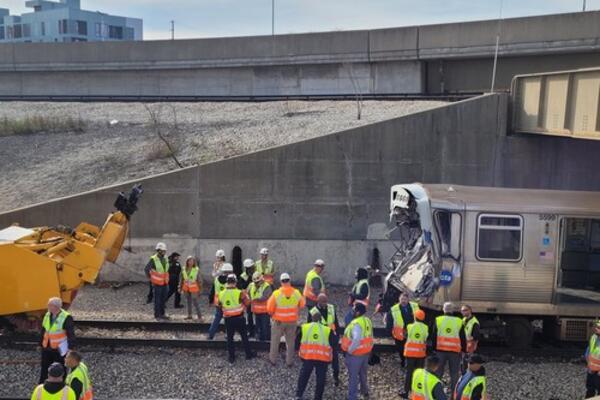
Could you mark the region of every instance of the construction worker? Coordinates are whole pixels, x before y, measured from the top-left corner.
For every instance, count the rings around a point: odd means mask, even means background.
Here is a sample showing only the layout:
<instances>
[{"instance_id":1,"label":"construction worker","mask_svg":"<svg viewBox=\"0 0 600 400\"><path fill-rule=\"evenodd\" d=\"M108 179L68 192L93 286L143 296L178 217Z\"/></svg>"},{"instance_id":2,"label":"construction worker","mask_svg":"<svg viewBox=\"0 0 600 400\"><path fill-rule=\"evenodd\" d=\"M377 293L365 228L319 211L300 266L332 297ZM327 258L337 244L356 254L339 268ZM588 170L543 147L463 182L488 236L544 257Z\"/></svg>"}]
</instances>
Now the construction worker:
<instances>
[{"instance_id":1,"label":"construction worker","mask_svg":"<svg viewBox=\"0 0 600 400\"><path fill-rule=\"evenodd\" d=\"M295 336L300 309L305 306L305 300L298 290L291 285L291 279L289 273L282 273L280 277L281 287L273 292L267 303L267 310L272 319L271 328L271 335L269 359L272 365L276 365L277 358L281 337L284 336L286 344L286 366L291 367L293 363Z\"/></svg>"},{"instance_id":2,"label":"construction worker","mask_svg":"<svg viewBox=\"0 0 600 400\"><path fill-rule=\"evenodd\" d=\"M270 324L270 318L267 309L267 302L273 292L272 286L263 279L263 275L259 271L255 271L252 277L252 281L248 288L248 293L250 297L251 305L251 311L255 318L256 331L258 340L262 341L266 341L270 340L270 333L271 329Z\"/></svg>"},{"instance_id":3,"label":"construction worker","mask_svg":"<svg viewBox=\"0 0 600 400\"><path fill-rule=\"evenodd\" d=\"M221 308L217 306L218 302L218 297L219 293L225 289L227 281L227 276L233 273L233 266L229 263L224 263L221 267L220 274L214 278L214 281L211 290L209 294L209 304L215 305L215 309L214 316L213 320L209 328L208 335L208 339L213 340L216 333L219 327L223 314Z\"/></svg>"},{"instance_id":4,"label":"construction worker","mask_svg":"<svg viewBox=\"0 0 600 400\"><path fill-rule=\"evenodd\" d=\"M199 268L195 257L190 255L186 258L185 266L181 272L179 284L179 292L185 296L187 307L187 320L192 320L192 304L193 306L199 321L202 322L203 320L199 303L200 292L202 287L202 281Z\"/></svg>"},{"instance_id":5,"label":"construction worker","mask_svg":"<svg viewBox=\"0 0 600 400\"><path fill-rule=\"evenodd\" d=\"M44 375L47 376L47 380L36 387L32 393L31 400L77 400L75 393L70 387L65 384L64 380L65 370L62 364L55 362L50 365Z\"/></svg>"},{"instance_id":6,"label":"construction worker","mask_svg":"<svg viewBox=\"0 0 600 400\"><path fill-rule=\"evenodd\" d=\"M483 366L484 361L480 355L474 353L469 356L468 363L468 369L461 377L454 391L453 398L455 400L483 400L487 399L486 382L486 372Z\"/></svg>"},{"instance_id":7,"label":"construction worker","mask_svg":"<svg viewBox=\"0 0 600 400\"><path fill-rule=\"evenodd\" d=\"M339 351L339 335L341 331L339 324L335 305L328 303L328 296L324 293L319 293L317 300L317 305L311 309L309 315L312 315L313 311L318 311L322 317L320 321L323 325L327 326L331 329L333 341L332 344L332 361L331 363L335 386L339 386L339 359L338 355Z\"/></svg>"},{"instance_id":8,"label":"construction worker","mask_svg":"<svg viewBox=\"0 0 600 400\"><path fill-rule=\"evenodd\" d=\"M296 399L301 400L313 370L315 370L316 382L314 400L322 400L325 387L328 364L332 362L334 337L333 331L328 326L321 324L322 316L317 308L312 308L309 313L311 316L312 321L301 326L296 340L296 347L299 348L299 356L302 361L302 366L300 371L296 393Z\"/></svg>"},{"instance_id":9,"label":"construction worker","mask_svg":"<svg viewBox=\"0 0 600 400\"><path fill-rule=\"evenodd\" d=\"M238 280L238 288L243 291L248 295L248 288L252 281L252 277L255 270L255 262L251 259L245 259L243 263L244 270L240 276ZM246 315L247 325L249 337L254 337L255 333L255 328L253 316L252 311L250 306L246 310Z\"/></svg>"},{"instance_id":10,"label":"construction worker","mask_svg":"<svg viewBox=\"0 0 600 400\"><path fill-rule=\"evenodd\" d=\"M146 276L149 278L153 288L154 300L154 317L157 319L169 319L165 314L165 304L169 287L169 264L168 260L165 256L167 249L166 243L158 242L155 248L156 252L150 259L145 268Z\"/></svg>"},{"instance_id":11,"label":"construction worker","mask_svg":"<svg viewBox=\"0 0 600 400\"><path fill-rule=\"evenodd\" d=\"M180 253L174 252L168 257L169 265L169 288L165 304L167 303L171 296L175 295L174 304L174 308L183 308L183 305L181 303L181 295L178 289L180 280L181 270L181 265L179 261L180 257Z\"/></svg>"},{"instance_id":12,"label":"construction worker","mask_svg":"<svg viewBox=\"0 0 600 400\"><path fill-rule=\"evenodd\" d=\"M225 289L219 292L218 297L218 306L221 310L225 320L225 324L227 341L228 359L229 363L235 362L235 347L233 341L234 335L237 331L241 338L246 355L246 359L253 359L257 354L251 351L247 335L246 322L244 318L245 307L250 303L245 293L241 290L237 288L237 280L235 274L232 273L227 276Z\"/></svg>"},{"instance_id":13,"label":"construction worker","mask_svg":"<svg viewBox=\"0 0 600 400\"><path fill-rule=\"evenodd\" d=\"M406 335L407 325L413 323L415 320L414 314L419 308L418 303L409 301L409 296L405 293L400 293L398 303L391 307L390 311L384 316L387 329L391 330L392 338L394 338L396 347L401 360L401 366L405 368L406 364L404 356L404 346L406 339Z\"/></svg>"},{"instance_id":14,"label":"construction worker","mask_svg":"<svg viewBox=\"0 0 600 400\"><path fill-rule=\"evenodd\" d=\"M62 308L63 303L61 299L57 297L49 298L48 305L48 310L43 319L42 323L41 336L42 340L41 345L41 369L39 381L40 384L44 382L48 375L48 369L53 363L57 362L64 365L64 358L67 353L74 345L75 340L74 325L73 319L69 313Z\"/></svg>"},{"instance_id":15,"label":"construction worker","mask_svg":"<svg viewBox=\"0 0 600 400\"><path fill-rule=\"evenodd\" d=\"M591 398L597 395L600 395L600 320L598 320L594 328L594 332L590 338L588 346L585 353L587 364L586 391L586 398Z\"/></svg>"},{"instance_id":16,"label":"construction worker","mask_svg":"<svg viewBox=\"0 0 600 400\"><path fill-rule=\"evenodd\" d=\"M303 294L306 300L306 304L309 309L316 306L318 296L321 292L325 293L325 287L324 282L321 276L325 267L324 261L320 259L317 259L314 264L314 266L306 275L305 284Z\"/></svg>"},{"instance_id":17,"label":"construction worker","mask_svg":"<svg viewBox=\"0 0 600 400\"><path fill-rule=\"evenodd\" d=\"M401 398L408 398L408 394L411 388L412 378L414 371L418 368L423 368L427 351L426 344L429 334L428 326L423 322L425 319L425 312L420 309L415 309L414 314L415 322L409 323L406 327L406 339L403 348L403 354L406 361L406 370L405 375L404 390L401 394Z\"/></svg>"},{"instance_id":18,"label":"construction worker","mask_svg":"<svg viewBox=\"0 0 600 400\"><path fill-rule=\"evenodd\" d=\"M411 400L447 400L447 397L444 391L443 385L441 381L438 377L435 372L439 368L440 360L437 355L428 356L425 362L425 369L419 368L414 371L411 384Z\"/></svg>"},{"instance_id":19,"label":"construction worker","mask_svg":"<svg viewBox=\"0 0 600 400\"><path fill-rule=\"evenodd\" d=\"M65 359L65 363L69 370L66 380L66 384L74 391L76 400L93 400L93 395L92 384L89 375L88 367L82 361L81 353L71 350L67 355Z\"/></svg>"},{"instance_id":20,"label":"construction worker","mask_svg":"<svg viewBox=\"0 0 600 400\"><path fill-rule=\"evenodd\" d=\"M450 380L450 387L452 391L456 386L459 374L461 359L461 352L466 351L466 341L464 329L461 319L453 315L453 305L450 301L443 304L444 315L437 317L434 325L432 334L433 342L433 347L436 351L439 358L439 367L436 372L438 377L442 379L446 362L449 366Z\"/></svg>"},{"instance_id":21,"label":"construction worker","mask_svg":"<svg viewBox=\"0 0 600 400\"><path fill-rule=\"evenodd\" d=\"M473 315L471 306L467 304L463 304L461 307L462 320L464 328L466 341L466 351L463 355L463 359L461 363L461 374L465 373L467 368L468 358L477 351L480 334L480 324L477 318Z\"/></svg>"},{"instance_id":22,"label":"construction worker","mask_svg":"<svg viewBox=\"0 0 600 400\"><path fill-rule=\"evenodd\" d=\"M261 272L265 281L272 285L274 281L275 267L273 261L269 257L269 252L268 248L262 248L260 251L260 259L255 261L256 271Z\"/></svg>"},{"instance_id":23,"label":"construction worker","mask_svg":"<svg viewBox=\"0 0 600 400\"><path fill-rule=\"evenodd\" d=\"M220 249L216 251L215 258L215 262L213 263L212 276L214 278L216 278L220 273L221 266L226 262L226 259L224 250Z\"/></svg>"},{"instance_id":24,"label":"construction worker","mask_svg":"<svg viewBox=\"0 0 600 400\"><path fill-rule=\"evenodd\" d=\"M353 307L356 302L364 304L367 309L369 305L370 289L368 279L368 267L362 267L356 269L355 276L356 282L353 286L352 290L349 295L348 302L350 308L345 317L344 321L347 326L353 318Z\"/></svg>"},{"instance_id":25,"label":"construction worker","mask_svg":"<svg viewBox=\"0 0 600 400\"><path fill-rule=\"evenodd\" d=\"M354 319L346 326L342 340L341 347L345 354L345 363L347 368L349 380L348 388L349 392L348 397L349 400L354 400L358 399L359 385L360 382L360 393L365 397L369 397L369 389L367 379L368 362L374 344L373 339L373 328L371 320L365 316L366 310L366 306L362 303L357 302L354 306Z\"/></svg>"}]
</instances>

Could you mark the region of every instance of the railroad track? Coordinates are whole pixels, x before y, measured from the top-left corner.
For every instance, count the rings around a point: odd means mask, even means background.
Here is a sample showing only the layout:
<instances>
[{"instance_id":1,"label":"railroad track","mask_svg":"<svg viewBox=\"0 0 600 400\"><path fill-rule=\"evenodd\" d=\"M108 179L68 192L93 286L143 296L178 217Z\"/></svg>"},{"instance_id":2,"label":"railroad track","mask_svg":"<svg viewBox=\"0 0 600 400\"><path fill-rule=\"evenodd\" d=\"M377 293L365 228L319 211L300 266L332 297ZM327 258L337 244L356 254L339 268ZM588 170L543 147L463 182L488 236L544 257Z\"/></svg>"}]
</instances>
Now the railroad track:
<instances>
[{"instance_id":1,"label":"railroad track","mask_svg":"<svg viewBox=\"0 0 600 400\"><path fill-rule=\"evenodd\" d=\"M354 101L358 99L363 100L375 100L396 101L423 100L458 101L481 95L481 92L469 92L467 93L445 93L429 94L407 93L373 94L325 94L303 95L268 95L246 96L208 96L204 95L190 96L158 95L35 95L0 95L0 101L55 102L260 102L296 100L301 101Z\"/></svg>"}]
</instances>

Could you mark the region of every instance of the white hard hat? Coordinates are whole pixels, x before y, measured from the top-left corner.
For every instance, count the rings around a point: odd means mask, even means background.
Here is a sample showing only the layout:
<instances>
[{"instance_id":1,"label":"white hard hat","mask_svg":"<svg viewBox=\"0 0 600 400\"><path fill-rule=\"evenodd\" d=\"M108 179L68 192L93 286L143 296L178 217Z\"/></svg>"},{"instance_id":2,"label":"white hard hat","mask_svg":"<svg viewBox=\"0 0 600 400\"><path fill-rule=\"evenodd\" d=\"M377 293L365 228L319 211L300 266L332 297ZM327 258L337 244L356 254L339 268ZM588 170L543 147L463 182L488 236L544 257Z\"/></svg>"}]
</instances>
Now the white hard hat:
<instances>
[{"instance_id":1,"label":"white hard hat","mask_svg":"<svg viewBox=\"0 0 600 400\"><path fill-rule=\"evenodd\" d=\"M155 249L158 250L167 251L167 247L165 243L161 242L158 242L156 245Z\"/></svg>"},{"instance_id":2,"label":"white hard hat","mask_svg":"<svg viewBox=\"0 0 600 400\"><path fill-rule=\"evenodd\" d=\"M290 275L287 273L282 273L280 277L280 281L287 280L291 280Z\"/></svg>"},{"instance_id":3,"label":"white hard hat","mask_svg":"<svg viewBox=\"0 0 600 400\"><path fill-rule=\"evenodd\" d=\"M222 273L229 273L233 272L233 268L232 264L228 263L225 263L221 266L220 271Z\"/></svg>"},{"instance_id":4,"label":"white hard hat","mask_svg":"<svg viewBox=\"0 0 600 400\"><path fill-rule=\"evenodd\" d=\"M220 249L218 250L217 251L215 256L218 257L225 257L225 253L224 250Z\"/></svg>"},{"instance_id":5,"label":"white hard hat","mask_svg":"<svg viewBox=\"0 0 600 400\"><path fill-rule=\"evenodd\" d=\"M260 254L263 255L268 255L269 251L268 248L263 248L260 250Z\"/></svg>"},{"instance_id":6,"label":"white hard hat","mask_svg":"<svg viewBox=\"0 0 600 400\"><path fill-rule=\"evenodd\" d=\"M258 271L255 271L252 276L252 280L253 282L257 282L260 281L263 277L262 273Z\"/></svg>"},{"instance_id":7,"label":"white hard hat","mask_svg":"<svg viewBox=\"0 0 600 400\"><path fill-rule=\"evenodd\" d=\"M243 265L245 268L249 268L253 266L254 266L254 261L251 259L245 259L243 263Z\"/></svg>"},{"instance_id":8,"label":"white hard hat","mask_svg":"<svg viewBox=\"0 0 600 400\"><path fill-rule=\"evenodd\" d=\"M325 266L325 262L321 259L317 259L314 264L314 265L321 266L321 267Z\"/></svg>"},{"instance_id":9,"label":"white hard hat","mask_svg":"<svg viewBox=\"0 0 600 400\"><path fill-rule=\"evenodd\" d=\"M227 277L227 281L228 281L232 280L237 281L237 278L235 274L228 274Z\"/></svg>"}]
</instances>

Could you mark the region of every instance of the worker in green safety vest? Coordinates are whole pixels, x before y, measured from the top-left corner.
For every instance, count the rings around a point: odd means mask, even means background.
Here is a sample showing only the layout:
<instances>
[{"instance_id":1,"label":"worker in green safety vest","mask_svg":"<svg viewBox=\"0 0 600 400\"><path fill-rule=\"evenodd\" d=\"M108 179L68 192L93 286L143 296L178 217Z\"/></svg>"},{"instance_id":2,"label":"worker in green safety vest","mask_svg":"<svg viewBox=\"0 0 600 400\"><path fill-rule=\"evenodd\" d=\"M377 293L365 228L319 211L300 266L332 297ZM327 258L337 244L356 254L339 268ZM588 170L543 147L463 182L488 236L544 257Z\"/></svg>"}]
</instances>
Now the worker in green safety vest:
<instances>
[{"instance_id":1,"label":"worker in green safety vest","mask_svg":"<svg viewBox=\"0 0 600 400\"><path fill-rule=\"evenodd\" d=\"M65 384L64 379L65 370L62 364L56 362L51 364L47 371L47 378L43 384L39 384L34 390L31 397L31 400L77 400L75 393L70 387Z\"/></svg>"},{"instance_id":2,"label":"worker in green safety vest","mask_svg":"<svg viewBox=\"0 0 600 400\"><path fill-rule=\"evenodd\" d=\"M410 400L447 400L447 396L445 395L443 385L441 381L435 373L439 366L441 360L435 355L427 357L425 364L425 369L420 368L415 370L412 379Z\"/></svg>"},{"instance_id":3,"label":"worker in green safety vest","mask_svg":"<svg viewBox=\"0 0 600 400\"><path fill-rule=\"evenodd\" d=\"M66 379L66 383L75 393L77 400L93 400L93 395L92 384L89 375L88 367L82 362L82 358L80 353L73 350L70 350L65 359L65 363L70 371Z\"/></svg>"},{"instance_id":4,"label":"worker in green safety vest","mask_svg":"<svg viewBox=\"0 0 600 400\"><path fill-rule=\"evenodd\" d=\"M468 363L468 369L460 378L454 391L454 400L484 400L487 398L486 389L486 372L483 366L484 360L479 354L474 353L469 356Z\"/></svg>"}]
</instances>

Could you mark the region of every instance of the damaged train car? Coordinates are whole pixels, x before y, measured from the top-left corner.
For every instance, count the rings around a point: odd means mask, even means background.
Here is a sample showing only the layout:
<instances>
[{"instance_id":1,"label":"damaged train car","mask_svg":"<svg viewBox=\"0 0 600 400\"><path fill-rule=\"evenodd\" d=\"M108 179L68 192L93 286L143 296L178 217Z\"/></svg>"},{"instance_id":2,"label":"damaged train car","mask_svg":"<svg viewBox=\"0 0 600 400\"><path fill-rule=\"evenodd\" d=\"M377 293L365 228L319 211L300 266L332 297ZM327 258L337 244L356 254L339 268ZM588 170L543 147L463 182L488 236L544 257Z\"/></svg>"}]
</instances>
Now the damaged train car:
<instances>
[{"instance_id":1,"label":"damaged train car","mask_svg":"<svg viewBox=\"0 0 600 400\"><path fill-rule=\"evenodd\" d=\"M600 315L600 193L592 192L539 190L475 187L441 184L402 184L391 187L390 217L394 226L390 236L396 248L385 283L384 309L396 300L400 291L408 292L426 308L439 311L444 301L469 303L480 320L484 336L503 338L516 347L530 345L536 327L561 340L585 340L591 331L593 320Z\"/></svg>"}]
</instances>

